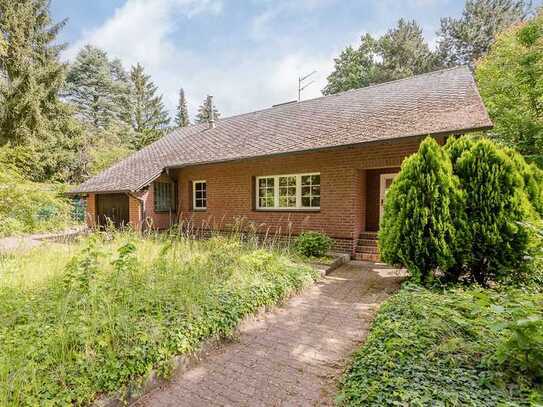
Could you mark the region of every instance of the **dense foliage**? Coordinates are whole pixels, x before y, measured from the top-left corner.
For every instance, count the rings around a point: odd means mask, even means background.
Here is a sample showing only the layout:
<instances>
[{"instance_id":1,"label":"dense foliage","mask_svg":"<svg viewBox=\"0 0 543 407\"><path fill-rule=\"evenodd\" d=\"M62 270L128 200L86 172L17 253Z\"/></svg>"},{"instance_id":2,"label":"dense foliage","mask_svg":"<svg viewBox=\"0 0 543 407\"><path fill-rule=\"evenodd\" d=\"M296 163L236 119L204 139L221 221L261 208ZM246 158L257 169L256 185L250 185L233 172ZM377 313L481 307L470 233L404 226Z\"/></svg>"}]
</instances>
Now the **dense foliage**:
<instances>
[{"instance_id":1,"label":"dense foliage","mask_svg":"<svg viewBox=\"0 0 543 407\"><path fill-rule=\"evenodd\" d=\"M322 91L325 95L397 79L431 71L440 66L435 56L430 50L422 34L422 30L416 22L400 19L395 28L391 29L381 37L376 39L369 34L364 35L358 48L354 49L350 46L345 49L335 61L335 69L327 79L328 83Z\"/></svg>"},{"instance_id":2,"label":"dense foliage","mask_svg":"<svg viewBox=\"0 0 543 407\"><path fill-rule=\"evenodd\" d=\"M441 26L437 33L437 50L430 49L417 22L400 19L395 27L377 39L367 33L362 35L360 44L356 49L348 45L335 60L334 72L327 77L327 85L323 90L323 94L330 94L411 76L450 66L467 65L473 66L476 60L486 54L494 42L496 35L513 24L523 20L530 12L531 2L523 0L467 0L461 18L441 18Z\"/></svg>"},{"instance_id":3,"label":"dense foliage","mask_svg":"<svg viewBox=\"0 0 543 407\"><path fill-rule=\"evenodd\" d=\"M24 256L16 254L3 257L0 263L0 388L0 405L64 405L90 403L98 393L113 391L135 383L155 368L164 375L170 374L172 357L196 350L203 339L230 334L240 319L264 306L275 304L313 280L317 276L313 270L290 260L281 254L243 245L237 240L214 238L208 241L188 241L174 235L143 238L130 234L109 236L94 235L75 246L53 244L35 249Z\"/></svg>"},{"instance_id":4,"label":"dense foliage","mask_svg":"<svg viewBox=\"0 0 543 407\"><path fill-rule=\"evenodd\" d=\"M308 231L300 234L296 239L294 243L294 247L297 252L303 256L310 257L320 257L325 256L332 246L333 242L331 238L322 233L314 231Z\"/></svg>"},{"instance_id":5,"label":"dense foliage","mask_svg":"<svg viewBox=\"0 0 543 407\"><path fill-rule=\"evenodd\" d=\"M0 237L37 232L41 232L61 230L76 223L72 218L72 207L66 197L62 196L63 188L57 185L31 182L25 180L15 168L2 161L2 149L0 149Z\"/></svg>"},{"instance_id":6,"label":"dense foliage","mask_svg":"<svg viewBox=\"0 0 543 407\"><path fill-rule=\"evenodd\" d=\"M495 126L489 133L492 137L507 145L516 148L524 155L530 156L543 166L543 11L529 21L514 26L505 32L499 35L489 54L478 63L476 69L476 74L479 90Z\"/></svg>"},{"instance_id":7,"label":"dense foliage","mask_svg":"<svg viewBox=\"0 0 543 407\"><path fill-rule=\"evenodd\" d=\"M384 217L380 225L379 239L381 259L392 264L402 264L408 268L413 278L419 282L427 282L433 278L432 271L438 268L446 270L455 265L455 256L462 242L458 234L462 231L464 220L464 198L458 186L458 179L453 174L451 163L447 155L440 147L434 139L428 138L421 144L418 153L408 158L402 166L402 170L391 186L387 195Z\"/></svg>"},{"instance_id":8,"label":"dense foliage","mask_svg":"<svg viewBox=\"0 0 543 407\"><path fill-rule=\"evenodd\" d=\"M543 349L543 339L540 331L543 314L543 294L539 292L525 292L518 290L497 291L476 289L470 290L455 289L442 292L405 288L382 306L364 346L355 356L352 365L343 378L338 399L341 405L358 406L406 405L460 405L483 406L510 405L540 405L543 401L541 353ZM526 330L540 329L529 341L523 340Z\"/></svg>"},{"instance_id":9,"label":"dense foliage","mask_svg":"<svg viewBox=\"0 0 543 407\"><path fill-rule=\"evenodd\" d=\"M3 45L1 50L3 54L0 60L0 146L8 145L30 156L33 163L31 178L36 181L52 180L59 181L71 180L81 176L81 171L76 165L82 142L82 128L74 118L72 108L61 101L58 96L63 84L65 66L58 60L62 46L56 44L55 39L66 22L54 23L49 17L47 0L23 0L15 2L8 0L0 0L0 30Z\"/></svg>"},{"instance_id":10,"label":"dense foliage","mask_svg":"<svg viewBox=\"0 0 543 407\"><path fill-rule=\"evenodd\" d=\"M531 8L532 1L520 0L467 0L461 17L457 18L448 17L441 19L441 26L438 32L438 51L445 66L468 65L472 67L477 60L488 52L498 34L512 25L526 18Z\"/></svg>"},{"instance_id":11,"label":"dense foliage","mask_svg":"<svg viewBox=\"0 0 543 407\"><path fill-rule=\"evenodd\" d=\"M507 148L501 147L487 139L473 139L462 137L458 139L452 138L443 149L432 140L427 140L421 144L419 151L404 162L400 173L388 192L379 237L381 254L384 260L393 264L406 266L415 280L428 282L437 271L449 279L457 280L462 277L486 286L490 280L513 281L525 281L533 269L530 261L536 245L532 232L523 223L540 221L540 216L543 182L542 173L537 167L528 165L519 154Z\"/></svg>"},{"instance_id":12,"label":"dense foliage","mask_svg":"<svg viewBox=\"0 0 543 407\"><path fill-rule=\"evenodd\" d=\"M460 181L460 185L465 195L465 215L467 220L462 231L463 264L455 268L455 273L460 273L462 268L466 268L471 278L481 284L485 284L490 280L503 280L507 279L522 280L527 266L525 257L529 255L530 231L520 222L533 221L539 218L530 203L528 191L525 185L523 175L511 157L515 153L500 147L489 140L484 139L478 140L464 138L459 140L452 139L445 149L454 150L453 168ZM543 186L543 177L536 180L539 186ZM522 158L516 154L517 161L522 162Z\"/></svg>"}]
</instances>

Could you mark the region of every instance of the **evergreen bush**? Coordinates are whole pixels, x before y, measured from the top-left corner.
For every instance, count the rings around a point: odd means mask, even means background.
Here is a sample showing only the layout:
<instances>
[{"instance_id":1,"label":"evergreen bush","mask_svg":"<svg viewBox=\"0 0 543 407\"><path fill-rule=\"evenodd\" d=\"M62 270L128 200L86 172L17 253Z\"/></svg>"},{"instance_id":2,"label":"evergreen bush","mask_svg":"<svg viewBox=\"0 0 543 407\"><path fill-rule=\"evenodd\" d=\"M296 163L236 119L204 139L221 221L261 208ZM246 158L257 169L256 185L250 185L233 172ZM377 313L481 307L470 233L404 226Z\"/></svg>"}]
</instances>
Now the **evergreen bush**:
<instances>
[{"instance_id":1,"label":"evergreen bush","mask_svg":"<svg viewBox=\"0 0 543 407\"><path fill-rule=\"evenodd\" d=\"M513 159L507 154L507 150L486 139L468 141L463 138L448 145L445 149L453 152L454 172L458 177L466 198L465 215L467 220L463 245L466 250L464 260L471 279L483 285L487 284L489 280L521 278L526 269L527 264L526 260L530 247L529 230L520 223L533 219L537 215L530 203L522 172L518 168L525 161L519 156Z\"/></svg>"},{"instance_id":2,"label":"evergreen bush","mask_svg":"<svg viewBox=\"0 0 543 407\"><path fill-rule=\"evenodd\" d=\"M308 231L300 234L296 239L294 245L295 250L300 254L307 257L321 257L325 255L332 245L332 241L329 237L322 233L314 231Z\"/></svg>"},{"instance_id":3,"label":"evergreen bush","mask_svg":"<svg viewBox=\"0 0 543 407\"><path fill-rule=\"evenodd\" d=\"M453 175L451 161L434 139L428 137L421 145L418 153L410 157L404 162L400 173L394 181L387 194L384 216L381 223L379 235L380 254L383 260L389 263L407 267L413 279L419 282L427 282L431 280L436 269L447 270L455 264L455 256L459 251L460 234L463 229L463 197L458 185L458 179Z\"/></svg>"}]
</instances>

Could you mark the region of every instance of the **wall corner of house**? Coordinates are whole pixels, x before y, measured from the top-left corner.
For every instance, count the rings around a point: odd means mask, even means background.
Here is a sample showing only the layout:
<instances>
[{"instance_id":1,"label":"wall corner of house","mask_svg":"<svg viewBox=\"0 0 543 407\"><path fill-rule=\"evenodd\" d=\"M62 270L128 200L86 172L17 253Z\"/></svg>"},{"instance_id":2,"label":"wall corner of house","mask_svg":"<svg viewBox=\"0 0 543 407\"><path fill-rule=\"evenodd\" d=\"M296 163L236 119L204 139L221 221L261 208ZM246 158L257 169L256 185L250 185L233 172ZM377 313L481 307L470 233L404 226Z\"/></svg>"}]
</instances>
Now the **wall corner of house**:
<instances>
[{"instance_id":1,"label":"wall corner of house","mask_svg":"<svg viewBox=\"0 0 543 407\"><path fill-rule=\"evenodd\" d=\"M89 193L86 198L85 220L88 227L92 229L96 227L96 195L93 193Z\"/></svg>"}]
</instances>

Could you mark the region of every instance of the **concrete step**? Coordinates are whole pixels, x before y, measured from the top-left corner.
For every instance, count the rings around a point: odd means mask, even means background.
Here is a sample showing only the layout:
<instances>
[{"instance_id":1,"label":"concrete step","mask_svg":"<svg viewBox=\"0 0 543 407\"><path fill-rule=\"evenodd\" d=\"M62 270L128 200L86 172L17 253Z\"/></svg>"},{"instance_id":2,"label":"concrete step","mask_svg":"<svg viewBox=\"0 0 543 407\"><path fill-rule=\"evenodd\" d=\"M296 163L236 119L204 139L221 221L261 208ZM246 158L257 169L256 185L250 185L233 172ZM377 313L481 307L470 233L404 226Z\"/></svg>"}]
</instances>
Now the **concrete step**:
<instances>
[{"instance_id":1,"label":"concrete step","mask_svg":"<svg viewBox=\"0 0 543 407\"><path fill-rule=\"evenodd\" d=\"M378 254L366 253L356 253L354 257L355 260L364 261L378 262L381 260L380 259Z\"/></svg>"},{"instance_id":2,"label":"concrete step","mask_svg":"<svg viewBox=\"0 0 543 407\"><path fill-rule=\"evenodd\" d=\"M376 240L377 238L377 232L362 232L361 234L360 232L359 238L361 239Z\"/></svg>"},{"instance_id":3,"label":"concrete step","mask_svg":"<svg viewBox=\"0 0 543 407\"><path fill-rule=\"evenodd\" d=\"M377 239L359 239L358 242L358 246L366 246L377 247Z\"/></svg>"},{"instance_id":4,"label":"concrete step","mask_svg":"<svg viewBox=\"0 0 543 407\"><path fill-rule=\"evenodd\" d=\"M376 246L358 246L356 252L363 253L371 253L378 254L378 247Z\"/></svg>"}]
</instances>

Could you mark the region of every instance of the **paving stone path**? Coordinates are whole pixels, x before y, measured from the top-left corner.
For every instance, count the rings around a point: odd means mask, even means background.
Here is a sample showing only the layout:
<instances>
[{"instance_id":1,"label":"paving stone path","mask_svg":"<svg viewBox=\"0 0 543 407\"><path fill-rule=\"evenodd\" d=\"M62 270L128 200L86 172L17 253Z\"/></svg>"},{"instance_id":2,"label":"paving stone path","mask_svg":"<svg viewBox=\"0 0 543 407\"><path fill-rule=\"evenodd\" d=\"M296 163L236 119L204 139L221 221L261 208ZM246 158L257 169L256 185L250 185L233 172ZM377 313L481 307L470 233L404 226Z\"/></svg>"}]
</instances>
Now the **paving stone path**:
<instances>
[{"instance_id":1,"label":"paving stone path","mask_svg":"<svg viewBox=\"0 0 543 407\"><path fill-rule=\"evenodd\" d=\"M163 387L156 389L138 401L137 406L318 406L333 405L337 379L349 361L349 357L366 337L370 323L380 303L398 288L401 277L398 271L370 263L352 262L339 268L314 286L307 289L300 295L289 300L284 306L242 323L238 339L210 351L197 366L180 375Z\"/></svg>"}]
</instances>

